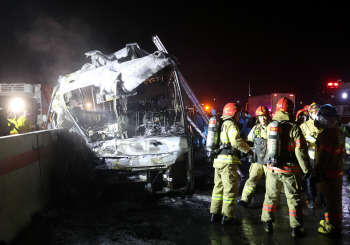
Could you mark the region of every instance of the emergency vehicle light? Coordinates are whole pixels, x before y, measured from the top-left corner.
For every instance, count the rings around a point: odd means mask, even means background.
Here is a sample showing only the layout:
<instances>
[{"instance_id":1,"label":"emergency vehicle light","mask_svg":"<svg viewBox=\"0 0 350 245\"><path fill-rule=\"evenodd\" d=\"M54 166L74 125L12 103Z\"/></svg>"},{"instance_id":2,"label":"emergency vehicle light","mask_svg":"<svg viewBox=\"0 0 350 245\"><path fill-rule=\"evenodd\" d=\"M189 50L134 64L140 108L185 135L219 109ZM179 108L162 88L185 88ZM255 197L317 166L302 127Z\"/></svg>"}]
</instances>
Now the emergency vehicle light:
<instances>
[{"instance_id":1,"label":"emergency vehicle light","mask_svg":"<svg viewBox=\"0 0 350 245\"><path fill-rule=\"evenodd\" d=\"M333 82L329 82L328 84L327 82L327 88L333 89L337 89L339 87L339 83L338 82L334 82L333 84Z\"/></svg>"},{"instance_id":2,"label":"emergency vehicle light","mask_svg":"<svg viewBox=\"0 0 350 245\"><path fill-rule=\"evenodd\" d=\"M19 112L23 111L24 107L24 100L23 102L22 98L15 98L17 99L13 99L10 104L10 107L11 111L15 112Z\"/></svg>"}]
</instances>

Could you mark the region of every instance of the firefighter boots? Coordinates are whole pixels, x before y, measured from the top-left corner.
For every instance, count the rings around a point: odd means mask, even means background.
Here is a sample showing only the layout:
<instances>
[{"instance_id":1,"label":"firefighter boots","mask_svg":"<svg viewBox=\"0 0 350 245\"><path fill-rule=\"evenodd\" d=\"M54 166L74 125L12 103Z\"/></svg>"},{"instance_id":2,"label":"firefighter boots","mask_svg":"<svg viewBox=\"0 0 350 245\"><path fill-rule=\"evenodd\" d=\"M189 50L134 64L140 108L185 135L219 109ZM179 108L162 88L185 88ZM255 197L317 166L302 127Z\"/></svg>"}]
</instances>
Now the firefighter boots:
<instances>
[{"instance_id":1,"label":"firefighter boots","mask_svg":"<svg viewBox=\"0 0 350 245\"><path fill-rule=\"evenodd\" d=\"M273 226L271 222L265 222L264 224L264 228L266 233L273 233Z\"/></svg>"},{"instance_id":2,"label":"firefighter boots","mask_svg":"<svg viewBox=\"0 0 350 245\"><path fill-rule=\"evenodd\" d=\"M296 238L299 237L304 237L305 235L305 230L299 226L292 229L292 237Z\"/></svg>"},{"instance_id":3,"label":"firefighter boots","mask_svg":"<svg viewBox=\"0 0 350 245\"><path fill-rule=\"evenodd\" d=\"M241 224L241 221L234 217L228 217L224 215L223 215L221 223L222 225L233 224Z\"/></svg>"},{"instance_id":4,"label":"firefighter boots","mask_svg":"<svg viewBox=\"0 0 350 245\"><path fill-rule=\"evenodd\" d=\"M245 208L247 208L248 205L246 201L242 200L240 200L236 203L238 204Z\"/></svg>"},{"instance_id":5,"label":"firefighter boots","mask_svg":"<svg viewBox=\"0 0 350 245\"><path fill-rule=\"evenodd\" d=\"M212 213L210 221L213 222L219 222L220 220L220 218L218 214Z\"/></svg>"}]
</instances>

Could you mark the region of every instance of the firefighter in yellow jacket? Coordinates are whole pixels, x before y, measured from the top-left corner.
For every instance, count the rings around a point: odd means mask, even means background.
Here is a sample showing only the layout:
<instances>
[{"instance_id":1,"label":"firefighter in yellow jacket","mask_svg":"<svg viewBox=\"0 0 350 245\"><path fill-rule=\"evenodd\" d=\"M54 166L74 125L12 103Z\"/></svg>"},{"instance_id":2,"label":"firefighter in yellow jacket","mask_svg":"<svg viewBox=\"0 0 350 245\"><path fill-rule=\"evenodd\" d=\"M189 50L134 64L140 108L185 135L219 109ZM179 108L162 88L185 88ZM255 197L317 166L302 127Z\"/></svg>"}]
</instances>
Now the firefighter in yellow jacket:
<instances>
[{"instance_id":1,"label":"firefighter in yellow jacket","mask_svg":"<svg viewBox=\"0 0 350 245\"><path fill-rule=\"evenodd\" d=\"M239 115L241 108L237 103L228 103L223 110L223 116L220 118L224 121L221 128L220 139L220 147L219 154L214 161L215 175L214 179L215 185L212 194L212 198L210 210L212 214L211 219L212 222L220 220L219 215L221 212L222 216L221 222L223 225L231 223L239 223L234 216L236 201L235 201L238 189L237 182L238 184L237 164L241 164L241 163L237 156L237 149L245 153L254 154L248 145L248 144L241 139L237 123L239 119Z\"/></svg>"},{"instance_id":2,"label":"firefighter in yellow jacket","mask_svg":"<svg viewBox=\"0 0 350 245\"><path fill-rule=\"evenodd\" d=\"M269 111L267 107L263 106L259 106L256 110L256 116L259 122L250 132L248 136L248 141L253 142L255 147L255 151L249 171L249 179L247 180L243 189L241 201L240 199L237 204L247 207L252 199L254 195L257 186L261 178L265 174L266 177L266 167L268 159L267 148L267 126L271 120L270 119Z\"/></svg>"},{"instance_id":3,"label":"firefighter in yellow jacket","mask_svg":"<svg viewBox=\"0 0 350 245\"><path fill-rule=\"evenodd\" d=\"M15 129L13 129L10 133L11 135L20 133L24 133L31 132L31 124L28 118L27 119L27 114L28 114L26 110L24 110L22 115L16 115L11 119L8 120L15 125L19 131L19 132Z\"/></svg>"},{"instance_id":4,"label":"firefighter in yellow jacket","mask_svg":"<svg viewBox=\"0 0 350 245\"><path fill-rule=\"evenodd\" d=\"M301 183L302 173L304 173L304 178L309 178L311 174L311 165L306 142L301 130L292 120L294 119L292 115L294 104L289 98L283 98L278 101L276 112L272 120L274 121L268 127L268 141L269 161L267 167L266 192L262 212L261 220L265 222L264 227L266 232L270 233L274 231L272 223L275 221L275 214L282 185L284 186L286 196L289 210L289 219L293 237L300 237L304 235L304 229L301 228L303 224L303 219L301 197Z\"/></svg>"},{"instance_id":5,"label":"firefighter in yellow jacket","mask_svg":"<svg viewBox=\"0 0 350 245\"><path fill-rule=\"evenodd\" d=\"M315 148L316 144L315 143L318 136L321 131L322 133L322 129L320 128L315 127L314 122L315 117L320 107L320 105L315 103L312 103L309 108L309 120L301 124L300 127L306 140L308 147L308 153L310 157L310 161L313 169L314 168ZM317 193L316 184L314 181L312 174L310 178L306 180L306 194L308 202L308 207L311 209L315 209L315 198L317 197Z\"/></svg>"},{"instance_id":6,"label":"firefighter in yellow jacket","mask_svg":"<svg viewBox=\"0 0 350 245\"><path fill-rule=\"evenodd\" d=\"M336 110L332 105L326 104L321 107L315 119L315 126L323 129L316 140L316 144L315 167L313 172L315 181L319 183L319 191L324 197L326 205L325 220L321 220L318 232L325 234L333 234L337 235L341 233L342 225L342 182L344 162L343 163L345 148L345 137L342 131L338 127L338 118Z\"/></svg>"}]
</instances>

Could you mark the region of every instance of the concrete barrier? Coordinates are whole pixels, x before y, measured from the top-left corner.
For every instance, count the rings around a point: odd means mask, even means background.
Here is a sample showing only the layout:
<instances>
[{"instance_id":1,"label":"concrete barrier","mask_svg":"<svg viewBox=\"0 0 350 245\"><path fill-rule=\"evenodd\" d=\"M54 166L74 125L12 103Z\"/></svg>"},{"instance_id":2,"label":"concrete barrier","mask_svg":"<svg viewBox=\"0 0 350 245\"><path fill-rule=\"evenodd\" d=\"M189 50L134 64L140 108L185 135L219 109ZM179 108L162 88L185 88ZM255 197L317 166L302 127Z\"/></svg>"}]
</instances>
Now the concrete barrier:
<instances>
[{"instance_id":1,"label":"concrete barrier","mask_svg":"<svg viewBox=\"0 0 350 245\"><path fill-rule=\"evenodd\" d=\"M36 132L12 136L0 137L0 241L7 243L11 242L14 237L31 222L31 217L36 213L46 207L51 198L50 194L53 186L52 179L54 172L54 167L57 162L59 152L57 150L57 140L60 130L47 130Z\"/></svg>"}]
</instances>

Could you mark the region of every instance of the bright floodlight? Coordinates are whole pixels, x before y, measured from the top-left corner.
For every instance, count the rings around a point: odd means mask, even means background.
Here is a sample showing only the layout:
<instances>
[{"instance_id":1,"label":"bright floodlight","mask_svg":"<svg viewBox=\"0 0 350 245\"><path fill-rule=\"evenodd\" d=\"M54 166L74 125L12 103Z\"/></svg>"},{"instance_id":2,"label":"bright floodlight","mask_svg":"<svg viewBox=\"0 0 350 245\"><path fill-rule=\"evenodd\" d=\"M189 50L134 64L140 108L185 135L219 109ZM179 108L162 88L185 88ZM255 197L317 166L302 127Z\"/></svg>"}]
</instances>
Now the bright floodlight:
<instances>
[{"instance_id":1,"label":"bright floodlight","mask_svg":"<svg viewBox=\"0 0 350 245\"><path fill-rule=\"evenodd\" d=\"M17 99L13 99L10 104L10 107L13 112L19 112L23 111L24 107L24 101L20 98L15 98Z\"/></svg>"},{"instance_id":2,"label":"bright floodlight","mask_svg":"<svg viewBox=\"0 0 350 245\"><path fill-rule=\"evenodd\" d=\"M347 93L344 92L342 95L343 100L344 99L347 98Z\"/></svg>"}]
</instances>

